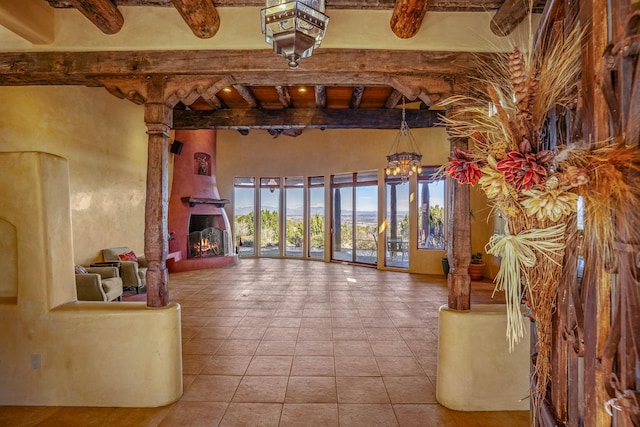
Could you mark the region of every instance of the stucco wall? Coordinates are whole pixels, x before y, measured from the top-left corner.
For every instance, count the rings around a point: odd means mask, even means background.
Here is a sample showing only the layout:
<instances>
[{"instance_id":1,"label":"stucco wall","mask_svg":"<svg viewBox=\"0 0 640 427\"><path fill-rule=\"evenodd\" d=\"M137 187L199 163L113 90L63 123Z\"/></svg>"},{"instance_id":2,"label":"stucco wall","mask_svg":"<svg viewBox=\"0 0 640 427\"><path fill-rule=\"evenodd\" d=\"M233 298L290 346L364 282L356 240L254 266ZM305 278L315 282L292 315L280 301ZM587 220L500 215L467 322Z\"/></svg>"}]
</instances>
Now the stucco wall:
<instances>
[{"instance_id":1,"label":"stucco wall","mask_svg":"<svg viewBox=\"0 0 640 427\"><path fill-rule=\"evenodd\" d=\"M87 264L100 258L100 250L106 247L126 245L138 253L143 252L144 210L146 186L147 138L142 107L115 97L102 88L66 87L0 87L0 151L42 151L58 155L67 159L69 164L74 264Z\"/></svg>"},{"instance_id":2,"label":"stucco wall","mask_svg":"<svg viewBox=\"0 0 640 427\"><path fill-rule=\"evenodd\" d=\"M127 406L138 407L166 405L178 399L182 391L180 305L173 304L160 308L149 308L143 303L77 302L72 260L68 256L72 246L68 162L61 157L39 152L0 153L0 222L4 231L10 226L15 232L11 244L0 247L0 258L13 260L2 265L12 274L0 276L0 336L2 340L0 347L0 405L101 406ZM153 329L162 333L150 334Z\"/></svg>"}]
</instances>

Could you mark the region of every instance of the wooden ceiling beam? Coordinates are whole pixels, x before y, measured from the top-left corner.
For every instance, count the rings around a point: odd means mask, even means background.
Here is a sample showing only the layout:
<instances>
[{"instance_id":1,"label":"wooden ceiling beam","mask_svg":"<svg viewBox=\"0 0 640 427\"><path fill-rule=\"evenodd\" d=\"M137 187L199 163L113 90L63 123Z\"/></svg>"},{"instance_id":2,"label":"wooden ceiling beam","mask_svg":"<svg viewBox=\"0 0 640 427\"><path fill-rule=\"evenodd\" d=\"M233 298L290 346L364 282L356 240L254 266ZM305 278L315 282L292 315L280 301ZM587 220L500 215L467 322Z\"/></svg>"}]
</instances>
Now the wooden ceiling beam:
<instances>
[{"instance_id":1,"label":"wooden ceiling beam","mask_svg":"<svg viewBox=\"0 0 640 427\"><path fill-rule=\"evenodd\" d=\"M307 59L294 71L285 69L280 57L268 49L255 51L221 50L65 52L14 52L0 53L0 85L77 85L100 86L99 77L138 78L150 75L221 76L232 75L236 83L258 85L298 85L321 83L327 85L389 85L394 76L407 76L425 80L443 80L473 74L477 68L491 61L497 55L489 53L339 49L322 49Z\"/></svg>"},{"instance_id":2,"label":"wooden ceiling beam","mask_svg":"<svg viewBox=\"0 0 640 427\"><path fill-rule=\"evenodd\" d=\"M529 12L529 0L505 0L493 17L490 23L490 30L496 35L502 37L511 34L516 27L525 19Z\"/></svg>"},{"instance_id":3,"label":"wooden ceiling beam","mask_svg":"<svg viewBox=\"0 0 640 427\"><path fill-rule=\"evenodd\" d=\"M250 89L245 86L238 84L234 84L232 85L239 94L247 103L251 108L255 108L260 107L259 102L253 94Z\"/></svg>"},{"instance_id":4,"label":"wooden ceiling beam","mask_svg":"<svg viewBox=\"0 0 640 427\"><path fill-rule=\"evenodd\" d=\"M364 86L355 86L352 91L352 95L349 108L354 109L358 109L360 106L362 99L364 91Z\"/></svg>"},{"instance_id":5,"label":"wooden ceiling beam","mask_svg":"<svg viewBox=\"0 0 640 427\"><path fill-rule=\"evenodd\" d=\"M192 129L244 129L248 128L269 129L314 128L330 129L334 128L369 129L396 129L401 120L401 110L377 109L340 110L322 109L283 109L273 110L251 109L223 109L214 111L198 110L174 110L173 129L187 130ZM433 127L439 124L442 111L426 110L406 110L406 120L411 129Z\"/></svg>"},{"instance_id":6,"label":"wooden ceiling beam","mask_svg":"<svg viewBox=\"0 0 640 427\"><path fill-rule=\"evenodd\" d=\"M203 98L204 102L208 104L210 106L215 109L219 109L224 107L221 101L217 96L213 95Z\"/></svg>"},{"instance_id":7,"label":"wooden ceiling beam","mask_svg":"<svg viewBox=\"0 0 640 427\"><path fill-rule=\"evenodd\" d=\"M315 102L316 108L326 108L327 99L326 96L326 86L322 85L316 85L315 88Z\"/></svg>"},{"instance_id":8,"label":"wooden ceiling beam","mask_svg":"<svg viewBox=\"0 0 640 427\"><path fill-rule=\"evenodd\" d=\"M385 103L385 108L390 109L391 109L395 108L402 97L403 96L401 92L396 89L394 89L387 99Z\"/></svg>"},{"instance_id":9,"label":"wooden ceiling beam","mask_svg":"<svg viewBox=\"0 0 640 427\"><path fill-rule=\"evenodd\" d=\"M220 25L220 18L216 7L211 0L171 0L173 4L180 14L191 30L198 38L205 39L212 38L218 32Z\"/></svg>"},{"instance_id":10,"label":"wooden ceiling beam","mask_svg":"<svg viewBox=\"0 0 640 427\"><path fill-rule=\"evenodd\" d=\"M279 100L283 107L287 108L291 106L291 97L287 87L280 85L276 85L275 88L278 95Z\"/></svg>"},{"instance_id":11,"label":"wooden ceiling beam","mask_svg":"<svg viewBox=\"0 0 640 427\"><path fill-rule=\"evenodd\" d=\"M69 3L80 12L105 34L112 35L118 33L124 24L124 19L116 5L109 0L69 0Z\"/></svg>"},{"instance_id":12,"label":"wooden ceiling beam","mask_svg":"<svg viewBox=\"0 0 640 427\"><path fill-rule=\"evenodd\" d=\"M413 37L417 33L421 26L428 7L428 0L396 0L393 12L390 21L390 27L394 34L400 38L405 39Z\"/></svg>"}]
</instances>

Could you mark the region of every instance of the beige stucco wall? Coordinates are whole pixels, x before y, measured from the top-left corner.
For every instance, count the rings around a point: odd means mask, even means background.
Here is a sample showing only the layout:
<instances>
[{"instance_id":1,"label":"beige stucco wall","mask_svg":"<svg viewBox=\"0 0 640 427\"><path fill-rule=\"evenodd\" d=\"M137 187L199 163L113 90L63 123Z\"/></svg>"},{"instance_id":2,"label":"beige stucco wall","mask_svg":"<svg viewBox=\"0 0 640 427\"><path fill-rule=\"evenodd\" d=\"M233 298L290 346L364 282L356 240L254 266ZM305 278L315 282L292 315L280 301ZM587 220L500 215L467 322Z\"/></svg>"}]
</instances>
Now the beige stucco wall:
<instances>
[{"instance_id":1,"label":"beige stucco wall","mask_svg":"<svg viewBox=\"0 0 640 427\"><path fill-rule=\"evenodd\" d=\"M144 212L146 185L147 139L142 106L116 98L103 89L68 86L62 87L0 87L0 146L0 152L36 150L55 154L68 159L69 165L72 223L73 231L73 263L87 264L100 258L100 249L113 246L128 246L138 253L143 252Z\"/></svg>"},{"instance_id":2,"label":"beige stucco wall","mask_svg":"<svg viewBox=\"0 0 640 427\"><path fill-rule=\"evenodd\" d=\"M12 260L3 264L9 274L0 276L0 336L2 340L0 347L0 405L101 406L127 406L138 407L166 405L178 399L182 393L180 305L174 304L158 309L147 308L145 303L77 302L72 258L68 255L72 252L70 201L69 163L61 157L41 152L0 153L0 217L1 231L13 230L11 243L0 246L0 259ZM160 329L161 334L149 334Z\"/></svg>"},{"instance_id":3,"label":"beige stucco wall","mask_svg":"<svg viewBox=\"0 0 640 427\"><path fill-rule=\"evenodd\" d=\"M529 327L525 328L524 335L511 351L505 333L507 327L506 306L502 304L473 304L470 310L460 311L449 309L446 305L440 308L439 317L438 356L436 398L439 403L451 409L461 411L504 411L529 409L530 365Z\"/></svg>"}]
</instances>

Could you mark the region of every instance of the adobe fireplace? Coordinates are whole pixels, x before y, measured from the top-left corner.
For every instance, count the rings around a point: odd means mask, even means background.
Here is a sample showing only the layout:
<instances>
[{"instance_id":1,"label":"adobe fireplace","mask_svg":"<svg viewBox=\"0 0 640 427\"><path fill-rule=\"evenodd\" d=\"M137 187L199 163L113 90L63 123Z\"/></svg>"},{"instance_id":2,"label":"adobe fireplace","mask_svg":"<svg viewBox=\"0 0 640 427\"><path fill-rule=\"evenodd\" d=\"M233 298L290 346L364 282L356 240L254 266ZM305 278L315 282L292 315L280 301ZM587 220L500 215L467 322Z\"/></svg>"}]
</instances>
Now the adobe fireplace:
<instances>
[{"instance_id":1,"label":"adobe fireplace","mask_svg":"<svg viewBox=\"0 0 640 427\"><path fill-rule=\"evenodd\" d=\"M173 174L168 216L168 231L172 237L169 241L169 249L167 257L167 267L170 272L177 272L224 267L237 264L238 258L233 249L231 227L224 207L229 203L229 199L221 199L216 183L215 150L216 135L214 130L177 131L174 138L183 143L181 152L173 156Z\"/></svg>"}]
</instances>

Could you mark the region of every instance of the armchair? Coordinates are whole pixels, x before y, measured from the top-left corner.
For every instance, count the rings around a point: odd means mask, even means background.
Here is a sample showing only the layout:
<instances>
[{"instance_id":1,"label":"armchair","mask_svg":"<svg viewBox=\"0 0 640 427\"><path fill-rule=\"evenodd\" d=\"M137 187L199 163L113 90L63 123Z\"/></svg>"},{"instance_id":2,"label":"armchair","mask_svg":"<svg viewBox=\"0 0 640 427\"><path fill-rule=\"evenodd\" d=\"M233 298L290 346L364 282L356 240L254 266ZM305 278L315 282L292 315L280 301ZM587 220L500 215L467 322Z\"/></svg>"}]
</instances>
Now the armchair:
<instances>
[{"instance_id":1,"label":"armchair","mask_svg":"<svg viewBox=\"0 0 640 427\"><path fill-rule=\"evenodd\" d=\"M140 290L146 286L146 274L148 265L148 261L142 256L138 257L129 247L114 247L102 250L103 258L104 262L112 261L121 262L121 267L120 274L123 282L123 286L135 288L137 294Z\"/></svg>"},{"instance_id":2,"label":"armchair","mask_svg":"<svg viewBox=\"0 0 640 427\"><path fill-rule=\"evenodd\" d=\"M112 301L116 299L121 300L123 292L123 283L119 275L118 267L91 267L87 268L76 265L76 272L75 276L77 295L77 299L81 301Z\"/></svg>"}]
</instances>

